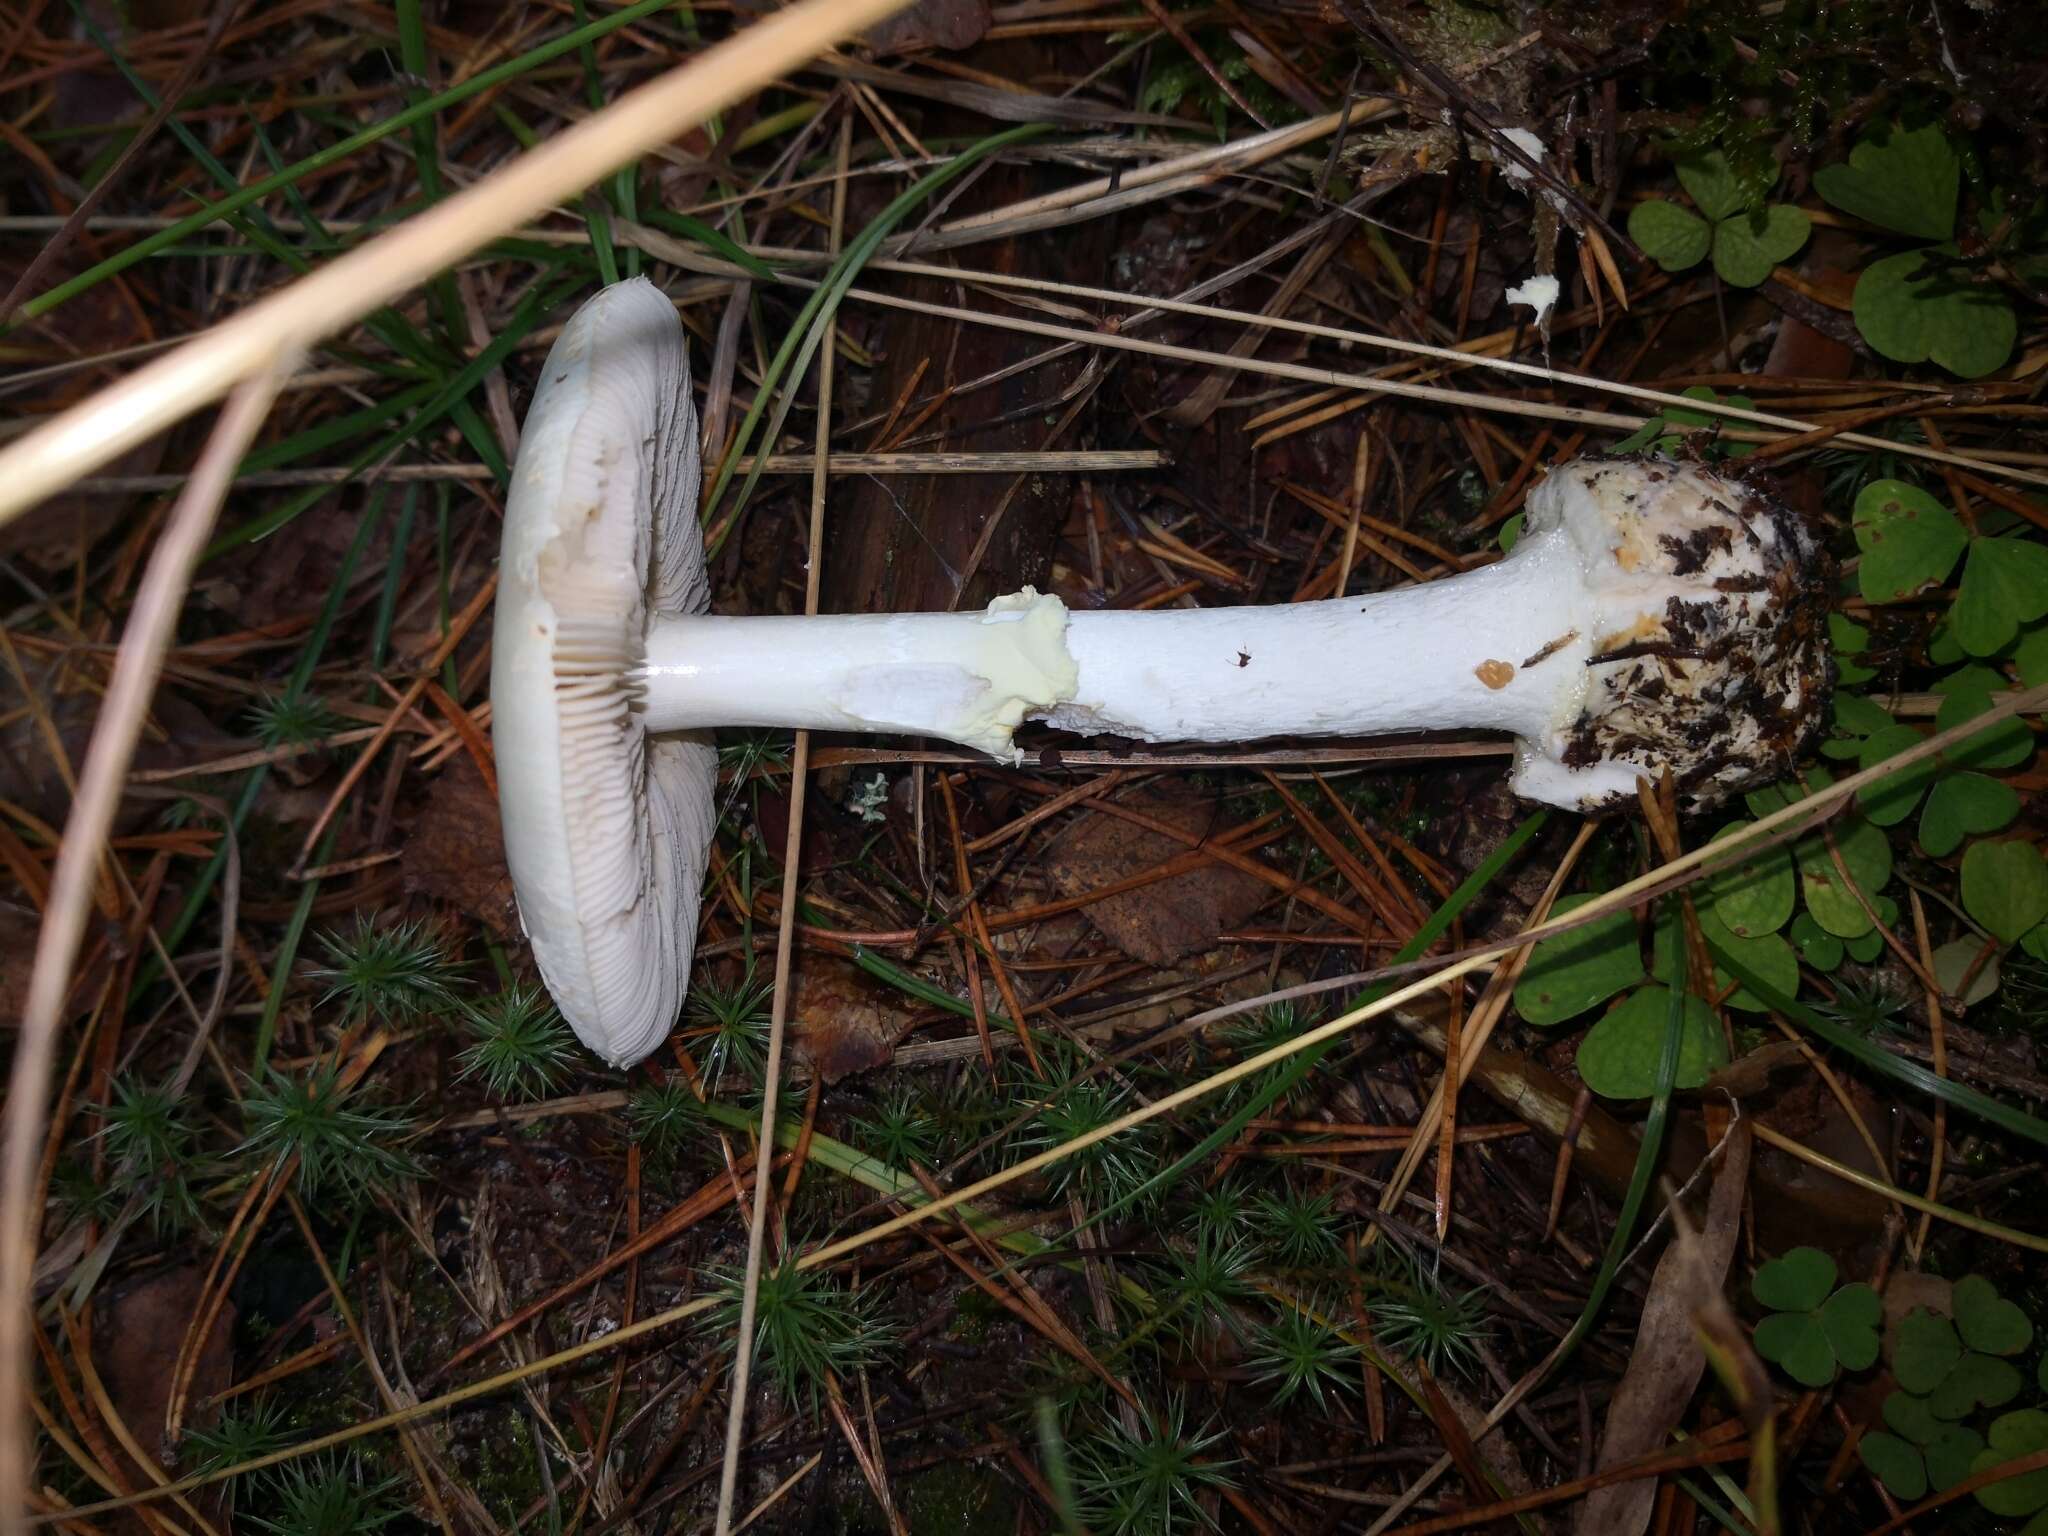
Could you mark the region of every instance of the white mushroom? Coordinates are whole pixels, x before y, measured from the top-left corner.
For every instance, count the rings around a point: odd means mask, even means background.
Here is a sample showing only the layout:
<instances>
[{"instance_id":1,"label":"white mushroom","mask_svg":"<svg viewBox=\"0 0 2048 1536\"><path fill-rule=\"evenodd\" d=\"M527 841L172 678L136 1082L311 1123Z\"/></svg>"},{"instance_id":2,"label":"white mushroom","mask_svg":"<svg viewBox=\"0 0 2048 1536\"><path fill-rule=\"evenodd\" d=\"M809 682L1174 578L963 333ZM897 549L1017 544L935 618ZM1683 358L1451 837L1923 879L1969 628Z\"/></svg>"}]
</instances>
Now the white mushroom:
<instances>
[{"instance_id":1,"label":"white mushroom","mask_svg":"<svg viewBox=\"0 0 2048 1536\"><path fill-rule=\"evenodd\" d=\"M543 977L565 1018L590 1048L617 1065L637 1061L657 1047L674 1024L687 987L703 873L714 824L715 750L704 733L649 734L639 708L636 674L649 618L702 612L709 602L695 508L699 483L696 420L677 315L644 279L607 288L577 312L552 348L526 421L506 512L493 636L492 727L508 863L524 925Z\"/></svg>"},{"instance_id":2,"label":"white mushroom","mask_svg":"<svg viewBox=\"0 0 2048 1536\"><path fill-rule=\"evenodd\" d=\"M1377 595L1263 607L1083 613L1027 588L971 614L722 617L709 615L698 524L696 431L679 326L671 306L644 280L609 287L577 313L549 356L527 423L507 511L494 646L493 723L510 870L542 973L568 1021L601 1056L624 1065L654 1049L674 1022L687 982L716 772L708 729L747 725L934 736L1015 761L1012 733L1028 717L1077 732L1199 743L1454 729L1501 730L1518 738L1512 788L1530 799L1590 812L1633 796L1638 778L1670 772L1694 809L1785 772L1822 720L1832 672L1825 645L1826 559L1800 518L1757 487L1694 465L1654 459L1579 460L1555 469L1528 494L1522 538L1509 556L1459 575Z\"/></svg>"}]
</instances>

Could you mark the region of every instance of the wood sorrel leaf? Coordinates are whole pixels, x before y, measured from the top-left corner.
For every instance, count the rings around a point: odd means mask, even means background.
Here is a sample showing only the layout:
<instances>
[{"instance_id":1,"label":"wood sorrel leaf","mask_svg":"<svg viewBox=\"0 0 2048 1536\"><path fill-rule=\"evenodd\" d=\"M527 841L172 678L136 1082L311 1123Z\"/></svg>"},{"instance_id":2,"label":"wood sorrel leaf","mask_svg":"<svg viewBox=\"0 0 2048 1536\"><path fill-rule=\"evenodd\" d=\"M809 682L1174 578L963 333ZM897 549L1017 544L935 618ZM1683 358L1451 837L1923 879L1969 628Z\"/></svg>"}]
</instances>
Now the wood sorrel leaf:
<instances>
[{"instance_id":1,"label":"wood sorrel leaf","mask_svg":"<svg viewBox=\"0 0 2048 1536\"><path fill-rule=\"evenodd\" d=\"M1921 488L1902 481L1889 479L1871 482L1857 497L1853 517L1854 534L1862 556L1858 573L1862 595L1871 602L1892 602L1944 581L1967 544L1967 536L1952 512Z\"/></svg>"}]
</instances>

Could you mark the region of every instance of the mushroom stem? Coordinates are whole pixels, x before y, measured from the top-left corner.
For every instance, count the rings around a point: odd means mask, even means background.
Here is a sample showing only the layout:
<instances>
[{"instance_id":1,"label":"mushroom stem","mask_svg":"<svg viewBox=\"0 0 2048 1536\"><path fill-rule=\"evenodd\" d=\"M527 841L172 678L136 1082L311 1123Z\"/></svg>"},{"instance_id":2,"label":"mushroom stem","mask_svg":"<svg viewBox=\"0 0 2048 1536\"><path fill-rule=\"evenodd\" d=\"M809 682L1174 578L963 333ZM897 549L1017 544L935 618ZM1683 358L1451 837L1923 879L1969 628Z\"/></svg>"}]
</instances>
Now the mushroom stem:
<instances>
[{"instance_id":1,"label":"mushroom stem","mask_svg":"<svg viewBox=\"0 0 2048 1536\"><path fill-rule=\"evenodd\" d=\"M1584 693L1583 658L1563 655L1573 637L1573 585L1562 568L1553 581L1544 568L1570 560L1560 540L1535 540L1509 559L1462 575L1374 596L1256 607L1068 613L1055 599L1025 592L987 612L799 617L660 616L650 626L643 678L647 729L753 726L910 734L948 739L998 755L1008 754L1010 730L1026 716L1084 733L1109 733L1150 741L1238 741L1285 735L1358 735L1424 729L1478 729L1539 734Z\"/></svg>"},{"instance_id":2,"label":"mushroom stem","mask_svg":"<svg viewBox=\"0 0 2048 1536\"><path fill-rule=\"evenodd\" d=\"M1534 735L1550 727L1565 704L1575 708L1584 691L1583 658L1569 655L1575 623L1573 586L1564 573L1570 554L1559 541L1537 540L1495 565L1371 596L1253 607L1073 613L1066 637L1079 673L1074 694L1046 715L1052 725L1084 733L1112 733L1150 741L1235 742L1274 736L1366 735L1417 730L1476 729Z\"/></svg>"},{"instance_id":3,"label":"mushroom stem","mask_svg":"<svg viewBox=\"0 0 2048 1536\"><path fill-rule=\"evenodd\" d=\"M706 615L659 615L650 624L640 678L647 729L657 732L718 726L754 726L918 735L952 740L996 756L1011 754L1011 733L1027 713L1040 713L1072 694L1076 670L1061 637L1068 618L1060 600L1025 589L976 613L726 617Z\"/></svg>"},{"instance_id":4,"label":"mushroom stem","mask_svg":"<svg viewBox=\"0 0 2048 1536\"><path fill-rule=\"evenodd\" d=\"M1688 803L1702 807L1788 764L1820 720L1829 682L1824 639L1825 558L1794 515L1744 482L1672 462L1619 460L1562 465L1529 493L1523 534L1510 555L1489 565L1378 595L1259 607L1070 613L1058 599L1025 589L976 614L737 618L655 615L636 682L649 731L751 725L927 735L1013 758L1012 731L1027 717L1069 730L1155 741L1232 742L1279 736L1356 736L1420 730L1496 730L1518 738L1513 787L1526 797L1589 810L1633 797L1638 778L1672 764Z\"/></svg>"}]
</instances>

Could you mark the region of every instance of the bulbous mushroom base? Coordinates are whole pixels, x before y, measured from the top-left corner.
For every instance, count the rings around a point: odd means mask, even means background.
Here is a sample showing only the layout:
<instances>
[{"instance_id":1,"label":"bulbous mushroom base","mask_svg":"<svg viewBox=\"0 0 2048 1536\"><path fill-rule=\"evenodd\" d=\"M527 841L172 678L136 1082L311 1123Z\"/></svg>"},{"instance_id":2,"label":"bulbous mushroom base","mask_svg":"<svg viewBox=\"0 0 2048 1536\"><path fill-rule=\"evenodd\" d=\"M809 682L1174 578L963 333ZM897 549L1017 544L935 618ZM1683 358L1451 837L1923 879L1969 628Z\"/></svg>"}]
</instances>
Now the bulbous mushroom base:
<instances>
[{"instance_id":1,"label":"bulbous mushroom base","mask_svg":"<svg viewBox=\"0 0 2048 1536\"><path fill-rule=\"evenodd\" d=\"M1685 808L1697 811L1787 774L1824 725L1834 677L1826 631L1832 561L1798 513L1758 486L1726 473L1665 459L1582 460L1554 470L1528 497L1523 538L1562 532L1577 552L1597 623L1582 654L1588 684L1577 714L1535 737L1521 736L1512 788L1529 798L1595 811L1634 800L1636 779L1670 772Z\"/></svg>"}]
</instances>

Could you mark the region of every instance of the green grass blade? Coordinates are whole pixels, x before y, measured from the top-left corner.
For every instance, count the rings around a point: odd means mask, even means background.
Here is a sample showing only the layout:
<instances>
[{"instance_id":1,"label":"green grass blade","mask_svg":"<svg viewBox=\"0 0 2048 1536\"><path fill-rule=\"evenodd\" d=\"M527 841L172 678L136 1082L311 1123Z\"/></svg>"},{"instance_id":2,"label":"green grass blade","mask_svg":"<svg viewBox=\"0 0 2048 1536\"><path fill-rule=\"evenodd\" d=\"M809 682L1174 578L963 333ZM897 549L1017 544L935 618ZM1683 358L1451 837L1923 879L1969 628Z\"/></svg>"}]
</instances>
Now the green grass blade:
<instances>
[{"instance_id":1,"label":"green grass blade","mask_svg":"<svg viewBox=\"0 0 2048 1536\"><path fill-rule=\"evenodd\" d=\"M351 135L273 175L247 185L170 226L145 237L85 271L24 303L18 313L26 320L40 316L166 247L257 203L310 174L342 160L445 109L516 78L568 52L669 7L673 0L637 0L618 12L567 33L513 59L483 71L453 87Z\"/></svg>"},{"instance_id":2,"label":"green grass blade","mask_svg":"<svg viewBox=\"0 0 2048 1536\"><path fill-rule=\"evenodd\" d=\"M408 98L414 106L431 96L427 84L433 67L420 0L396 0L395 14L398 25L401 64L411 79L407 87ZM432 115L425 115L411 125L410 136L423 200L428 206L440 201L446 193L439 158L438 124ZM452 273L442 272L431 280L429 287L445 342L459 354L466 331L466 321Z\"/></svg>"},{"instance_id":3,"label":"green grass blade","mask_svg":"<svg viewBox=\"0 0 2048 1536\"><path fill-rule=\"evenodd\" d=\"M432 95L425 87L431 64L420 0L394 0L401 65L412 78L407 85L407 96L415 108ZM440 173L437 126L431 114L422 115L409 126L422 192L429 203L443 196L443 183Z\"/></svg>"},{"instance_id":4,"label":"green grass blade","mask_svg":"<svg viewBox=\"0 0 2048 1536\"><path fill-rule=\"evenodd\" d=\"M1716 964L1771 1010L1878 1073L2037 1144L2048 1145L2048 1122L1888 1051L1772 987L1723 948L1708 931L1708 943L1714 951Z\"/></svg>"},{"instance_id":5,"label":"green grass blade","mask_svg":"<svg viewBox=\"0 0 2048 1536\"><path fill-rule=\"evenodd\" d=\"M283 691L286 699L297 700L305 692L329 641L355 571L381 519L384 498L381 490L368 504ZM229 840L223 837L164 934L161 953L174 954L210 899L227 863ZM269 765L261 765L249 771L231 809L231 826L238 835L267 782ZM147 955L128 996L132 1005L161 971L158 951ZM286 964L280 964L272 998L282 998Z\"/></svg>"},{"instance_id":6,"label":"green grass blade","mask_svg":"<svg viewBox=\"0 0 2048 1536\"><path fill-rule=\"evenodd\" d=\"M606 287L616 283L622 274L611 234L611 219L595 190L585 198L583 212L601 281ZM586 40L577 50L583 76L586 103L594 112L606 105L606 93L593 45ZM588 25L588 13L585 0L572 0L572 18L579 31ZM614 177L613 208L622 212L626 209L617 194L618 180ZM632 263L623 275L638 275L638 252L631 252ZM630 193L630 167L623 172Z\"/></svg>"},{"instance_id":7,"label":"green grass blade","mask_svg":"<svg viewBox=\"0 0 2048 1536\"><path fill-rule=\"evenodd\" d=\"M1031 124L988 136L905 189L848 245L807 300L776 353L722 463L705 505L707 518L715 515L740 458L746 454L760 420L783 379L801 379L842 299L879 246L905 217L983 158L1051 131L1048 125ZM765 467L766 455L758 455L734 501L743 508ZM772 442L794 395L783 395L766 438Z\"/></svg>"},{"instance_id":8,"label":"green grass blade","mask_svg":"<svg viewBox=\"0 0 2048 1536\"><path fill-rule=\"evenodd\" d=\"M973 1018L974 1012L971 1004L948 993L901 968L862 945L855 945L852 957L858 967L891 987L930 1006L964 1017ZM994 1011L984 1010L984 1016L990 1025L1014 1031L1014 1022Z\"/></svg>"},{"instance_id":9,"label":"green grass blade","mask_svg":"<svg viewBox=\"0 0 2048 1536\"><path fill-rule=\"evenodd\" d=\"M312 427L252 451L242 460L237 473L252 473L279 469L308 458L315 458L380 427L394 417L423 404L435 394L434 382L415 384L368 407L325 420Z\"/></svg>"},{"instance_id":10,"label":"green grass blade","mask_svg":"<svg viewBox=\"0 0 2048 1536\"><path fill-rule=\"evenodd\" d=\"M289 987L291 972L310 920L321 882L318 878L301 882L298 897L278 947L267 996L259 1019L250 1075L260 1081L267 1068L279 1018ZM325 864L332 857L339 829L330 826L318 847L315 857L316 864Z\"/></svg>"},{"instance_id":11,"label":"green grass blade","mask_svg":"<svg viewBox=\"0 0 2048 1536\"><path fill-rule=\"evenodd\" d=\"M408 549L417 509L419 486L413 484L407 486L402 497L399 521L392 538L391 553L373 624L368 664L373 671L382 670L386 656L405 569L405 554Z\"/></svg>"},{"instance_id":12,"label":"green grass blade","mask_svg":"<svg viewBox=\"0 0 2048 1536\"><path fill-rule=\"evenodd\" d=\"M544 313L581 285L581 278L543 291L531 288L502 333L439 388L414 416L358 454L347 467L350 477L385 458L418 437L439 418L462 407L469 392L529 334ZM210 559L243 545L270 536L303 514L337 487L330 485L315 486L216 538L203 557ZM508 475L501 462L493 468L502 480Z\"/></svg>"},{"instance_id":13,"label":"green grass blade","mask_svg":"<svg viewBox=\"0 0 2048 1536\"><path fill-rule=\"evenodd\" d=\"M1584 1309L1546 1363L1546 1375L1568 1358L1592 1329L1624 1261L1661 1156L1677 1074L1683 1031L1685 990L1673 986L1653 1093L1639 1142L1638 1156L1600 1268L1596 1273Z\"/></svg>"},{"instance_id":14,"label":"green grass blade","mask_svg":"<svg viewBox=\"0 0 2048 1536\"><path fill-rule=\"evenodd\" d=\"M437 380L461 358L461 348L452 354L437 351L409 320L387 306L365 318L364 327L394 352L410 361L416 368ZM297 218L302 222L315 255L332 255L343 248L296 186L288 185L283 191ZM246 114L253 138L273 170L282 170L285 164L262 120L254 112ZM278 258L301 275L311 269L312 262L296 248L285 248ZM224 166L218 166L216 178L231 189L238 184Z\"/></svg>"},{"instance_id":15,"label":"green grass blade","mask_svg":"<svg viewBox=\"0 0 2048 1536\"><path fill-rule=\"evenodd\" d=\"M769 281L777 277L777 269L759 256L743 247L716 228L696 218L662 209L651 209L642 216L642 222L670 233L701 243L720 257L740 267L758 280Z\"/></svg>"}]
</instances>

